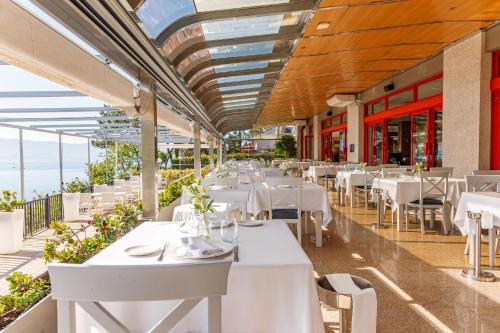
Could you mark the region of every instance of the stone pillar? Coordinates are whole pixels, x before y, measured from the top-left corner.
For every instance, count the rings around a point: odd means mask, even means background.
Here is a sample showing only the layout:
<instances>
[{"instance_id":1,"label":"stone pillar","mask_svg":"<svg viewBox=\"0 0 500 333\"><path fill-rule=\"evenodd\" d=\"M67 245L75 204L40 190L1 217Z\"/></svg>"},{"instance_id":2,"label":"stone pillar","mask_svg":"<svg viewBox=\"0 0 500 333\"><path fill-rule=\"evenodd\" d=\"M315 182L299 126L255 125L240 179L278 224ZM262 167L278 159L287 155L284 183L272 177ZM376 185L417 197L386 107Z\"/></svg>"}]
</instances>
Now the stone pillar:
<instances>
[{"instance_id":1,"label":"stone pillar","mask_svg":"<svg viewBox=\"0 0 500 333\"><path fill-rule=\"evenodd\" d=\"M316 160L320 160L321 158L321 126L320 115L318 114L313 117L313 159Z\"/></svg>"},{"instance_id":2,"label":"stone pillar","mask_svg":"<svg viewBox=\"0 0 500 333\"><path fill-rule=\"evenodd\" d=\"M452 46L444 51L443 92L443 166L455 167L454 176L459 177L471 174L473 169L489 169L490 161L491 113L491 95L489 86L491 77L491 53L485 52L485 32L480 32Z\"/></svg>"},{"instance_id":3,"label":"stone pillar","mask_svg":"<svg viewBox=\"0 0 500 333\"><path fill-rule=\"evenodd\" d=\"M209 156L210 170L213 170L214 168L214 141L212 137L210 137L209 140Z\"/></svg>"},{"instance_id":4,"label":"stone pillar","mask_svg":"<svg viewBox=\"0 0 500 333\"><path fill-rule=\"evenodd\" d=\"M356 163L364 161L364 121L363 123L364 115L364 104L360 102L354 102L347 106L347 160ZM351 152L351 145L353 145L354 151Z\"/></svg>"},{"instance_id":5,"label":"stone pillar","mask_svg":"<svg viewBox=\"0 0 500 333\"><path fill-rule=\"evenodd\" d=\"M200 124L198 120L194 121L193 129L194 151L194 173L196 178L201 179L201 147L200 128Z\"/></svg>"},{"instance_id":6,"label":"stone pillar","mask_svg":"<svg viewBox=\"0 0 500 333\"><path fill-rule=\"evenodd\" d=\"M144 217L149 218L156 219L158 208L157 158L157 122L156 95L154 90L149 89L154 86L152 83L153 79L146 74L141 72L140 78L141 84L141 89L139 95L140 103L141 144L141 162L142 166L141 173L141 186L143 213Z\"/></svg>"},{"instance_id":7,"label":"stone pillar","mask_svg":"<svg viewBox=\"0 0 500 333\"><path fill-rule=\"evenodd\" d=\"M223 150L224 142L221 140L219 140L218 143L218 166L222 165L223 161Z\"/></svg>"},{"instance_id":8,"label":"stone pillar","mask_svg":"<svg viewBox=\"0 0 500 333\"><path fill-rule=\"evenodd\" d=\"M302 141L300 133L301 129L302 126L298 125L296 125L295 128L296 134L296 138L297 154L296 156L299 160L302 159L302 152L301 154L302 148Z\"/></svg>"}]
</instances>

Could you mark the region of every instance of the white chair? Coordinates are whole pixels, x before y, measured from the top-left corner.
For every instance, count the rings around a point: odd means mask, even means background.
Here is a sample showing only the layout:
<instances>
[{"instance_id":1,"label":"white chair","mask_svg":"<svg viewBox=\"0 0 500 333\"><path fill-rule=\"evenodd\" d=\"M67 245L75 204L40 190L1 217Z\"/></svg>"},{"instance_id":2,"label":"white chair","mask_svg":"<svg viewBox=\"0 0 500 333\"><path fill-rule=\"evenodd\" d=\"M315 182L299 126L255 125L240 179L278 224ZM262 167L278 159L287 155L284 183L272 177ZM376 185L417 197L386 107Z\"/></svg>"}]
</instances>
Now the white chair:
<instances>
[{"instance_id":1,"label":"white chair","mask_svg":"<svg viewBox=\"0 0 500 333\"><path fill-rule=\"evenodd\" d=\"M391 163L387 164L380 164L380 167L383 168L399 168L399 164Z\"/></svg>"},{"instance_id":2,"label":"white chair","mask_svg":"<svg viewBox=\"0 0 500 333\"><path fill-rule=\"evenodd\" d=\"M205 177L201 182L202 186L206 187L208 189L209 187L214 185L219 186L225 186L229 188L236 188L238 185L238 178L236 177L227 177L223 178L213 177Z\"/></svg>"},{"instance_id":3,"label":"white chair","mask_svg":"<svg viewBox=\"0 0 500 333\"><path fill-rule=\"evenodd\" d=\"M438 171L436 172L444 171L448 172L450 178L451 177L453 176L454 168L455 167L431 167L430 170L431 172Z\"/></svg>"},{"instance_id":4,"label":"white chair","mask_svg":"<svg viewBox=\"0 0 500 333\"><path fill-rule=\"evenodd\" d=\"M366 166L364 171L365 179L363 186L356 186L354 194L358 203L359 207L359 197L361 193L363 197L365 209L369 208L368 207L368 196L371 191L373 182L376 178L380 178L382 174L382 169L377 166Z\"/></svg>"},{"instance_id":5,"label":"white chair","mask_svg":"<svg viewBox=\"0 0 500 333\"><path fill-rule=\"evenodd\" d=\"M419 199L406 204L406 228L408 228L408 221L410 210L414 211L421 224L421 230L422 234L425 234L425 210L430 210L431 214L430 222L431 228L434 226L435 211L441 213L442 217L443 233L448 234L448 227L447 220L449 216L446 211L448 191L449 186L448 185L449 171L445 170L443 171L424 171L419 174L420 179L419 194Z\"/></svg>"},{"instance_id":6,"label":"white chair","mask_svg":"<svg viewBox=\"0 0 500 333\"><path fill-rule=\"evenodd\" d=\"M472 173L474 175L500 175L500 170L473 170Z\"/></svg>"},{"instance_id":7,"label":"white chair","mask_svg":"<svg viewBox=\"0 0 500 333\"><path fill-rule=\"evenodd\" d=\"M94 193L100 193L109 191L107 189L108 186L106 184L100 185L101 184L97 184L95 185L94 186Z\"/></svg>"},{"instance_id":8,"label":"white chair","mask_svg":"<svg viewBox=\"0 0 500 333\"><path fill-rule=\"evenodd\" d=\"M382 177L385 178L395 178L399 177L403 175L408 175L409 173L408 169L403 167L394 167L396 168L388 167L382 167Z\"/></svg>"},{"instance_id":9,"label":"white chair","mask_svg":"<svg viewBox=\"0 0 500 333\"><path fill-rule=\"evenodd\" d=\"M267 177L278 177L282 176L282 171L278 168L262 168L261 171L264 177L264 179Z\"/></svg>"},{"instance_id":10,"label":"white chair","mask_svg":"<svg viewBox=\"0 0 500 333\"><path fill-rule=\"evenodd\" d=\"M84 212L88 210L93 208L93 204L92 200L91 193L80 193L80 196L79 209Z\"/></svg>"},{"instance_id":11,"label":"white chair","mask_svg":"<svg viewBox=\"0 0 500 333\"><path fill-rule=\"evenodd\" d=\"M224 203L235 204L240 208L242 219L247 220L248 218L247 204L249 200L250 190L210 190L206 192L215 203Z\"/></svg>"},{"instance_id":12,"label":"white chair","mask_svg":"<svg viewBox=\"0 0 500 333\"><path fill-rule=\"evenodd\" d=\"M112 209L115 207L116 203L116 197L114 192L103 192L102 195L101 200L99 204L100 205L100 209Z\"/></svg>"},{"instance_id":13,"label":"white chair","mask_svg":"<svg viewBox=\"0 0 500 333\"><path fill-rule=\"evenodd\" d=\"M300 244L301 242L301 229L302 197L303 179L299 177L284 177L267 177L264 182L268 188L268 192L267 205L270 219L279 219L283 220L287 223L297 225L297 237ZM280 190L288 191L292 191L292 193L286 192L286 195L280 198L275 195L282 191ZM283 189L279 187L283 185Z\"/></svg>"},{"instance_id":14,"label":"white chair","mask_svg":"<svg viewBox=\"0 0 500 333\"><path fill-rule=\"evenodd\" d=\"M180 300L174 309L165 311L166 313L148 332L168 332L198 304L204 298L208 298L208 333L221 332L221 296L227 294L227 285L229 269L232 261L227 259L208 262L191 264L184 264L167 266L159 264L153 265L127 266L123 265L93 266L74 264L48 264L48 271L50 276L52 297L57 303L58 332L76 332L75 311L76 304L108 332L119 333L132 332L128 328L104 307L100 302L127 302Z\"/></svg>"}]
</instances>

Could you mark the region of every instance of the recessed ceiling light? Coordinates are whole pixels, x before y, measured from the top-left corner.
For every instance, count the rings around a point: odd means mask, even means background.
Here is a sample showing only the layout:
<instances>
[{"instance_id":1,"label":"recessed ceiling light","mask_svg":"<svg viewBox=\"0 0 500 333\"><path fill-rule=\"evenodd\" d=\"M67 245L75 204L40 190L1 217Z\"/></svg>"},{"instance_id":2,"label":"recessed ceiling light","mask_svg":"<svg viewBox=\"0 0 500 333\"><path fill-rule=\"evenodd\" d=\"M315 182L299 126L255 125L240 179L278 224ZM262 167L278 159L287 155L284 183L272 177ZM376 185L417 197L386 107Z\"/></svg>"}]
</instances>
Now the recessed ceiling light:
<instances>
[{"instance_id":1,"label":"recessed ceiling light","mask_svg":"<svg viewBox=\"0 0 500 333\"><path fill-rule=\"evenodd\" d=\"M329 22L320 22L317 26L317 30L323 30L329 28L330 24Z\"/></svg>"}]
</instances>

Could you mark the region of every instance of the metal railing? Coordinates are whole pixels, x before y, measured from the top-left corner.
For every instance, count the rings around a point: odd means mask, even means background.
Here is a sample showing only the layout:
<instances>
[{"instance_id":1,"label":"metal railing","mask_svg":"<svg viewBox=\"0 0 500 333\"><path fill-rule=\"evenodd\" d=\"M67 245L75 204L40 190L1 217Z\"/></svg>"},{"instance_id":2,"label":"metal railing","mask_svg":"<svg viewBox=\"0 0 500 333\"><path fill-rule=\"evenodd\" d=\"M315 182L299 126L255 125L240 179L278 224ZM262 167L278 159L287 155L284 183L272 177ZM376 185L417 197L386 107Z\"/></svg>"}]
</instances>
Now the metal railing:
<instances>
[{"instance_id":1,"label":"metal railing","mask_svg":"<svg viewBox=\"0 0 500 333\"><path fill-rule=\"evenodd\" d=\"M24 233L24 238L29 237L36 233L46 229L49 227L51 222L60 222L63 220L63 216L62 193L51 195L47 195L44 197L25 202L25 203L18 208L24 209L25 218Z\"/></svg>"}]
</instances>

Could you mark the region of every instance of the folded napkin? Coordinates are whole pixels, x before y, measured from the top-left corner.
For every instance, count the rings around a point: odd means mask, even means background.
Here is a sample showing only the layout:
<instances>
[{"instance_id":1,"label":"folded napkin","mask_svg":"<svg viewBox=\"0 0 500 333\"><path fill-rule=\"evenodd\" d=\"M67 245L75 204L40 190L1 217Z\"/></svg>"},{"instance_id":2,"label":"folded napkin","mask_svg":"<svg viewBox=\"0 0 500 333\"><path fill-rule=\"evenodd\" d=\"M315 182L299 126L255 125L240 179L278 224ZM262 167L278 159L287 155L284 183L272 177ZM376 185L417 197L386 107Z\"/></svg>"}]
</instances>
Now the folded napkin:
<instances>
[{"instance_id":1,"label":"folded napkin","mask_svg":"<svg viewBox=\"0 0 500 333\"><path fill-rule=\"evenodd\" d=\"M327 279L336 292L344 294L351 294L353 303L351 333L376 333L377 311L377 300L375 291L373 288L361 289L355 284L349 274L331 274L326 276Z\"/></svg>"},{"instance_id":2,"label":"folded napkin","mask_svg":"<svg viewBox=\"0 0 500 333\"><path fill-rule=\"evenodd\" d=\"M200 257L213 256L224 253L224 249L216 246L209 242L205 239L199 236L194 237L184 237L180 238L181 246L176 253L178 256L189 257Z\"/></svg>"}]
</instances>

